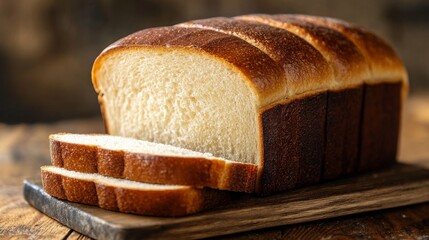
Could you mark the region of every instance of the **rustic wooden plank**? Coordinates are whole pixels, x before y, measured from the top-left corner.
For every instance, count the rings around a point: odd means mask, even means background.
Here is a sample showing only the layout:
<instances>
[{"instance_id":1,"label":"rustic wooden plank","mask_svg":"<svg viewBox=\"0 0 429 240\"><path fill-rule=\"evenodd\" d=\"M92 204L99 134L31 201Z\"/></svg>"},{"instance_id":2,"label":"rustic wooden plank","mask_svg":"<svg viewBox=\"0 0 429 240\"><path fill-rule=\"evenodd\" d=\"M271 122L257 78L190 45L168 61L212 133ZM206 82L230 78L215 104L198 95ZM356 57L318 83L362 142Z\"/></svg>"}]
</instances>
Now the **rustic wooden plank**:
<instances>
[{"instance_id":1,"label":"rustic wooden plank","mask_svg":"<svg viewBox=\"0 0 429 240\"><path fill-rule=\"evenodd\" d=\"M340 216L419 203L429 201L429 170L411 165L398 164L391 168L380 172L326 183L264 198L252 197L241 195L233 203L211 211L181 218L162 218L148 217L118 213L104 210L94 207L62 201L49 196L41 188L40 183L28 180L24 185L24 194L27 201L41 211L70 227L91 237L107 239L127 239L138 238L142 236L154 238L198 238L215 236L271 227L299 223Z\"/></svg>"},{"instance_id":2,"label":"rustic wooden plank","mask_svg":"<svg viewBox=\"0 0 429 240\"><path fill-rule=\"evenodd\" d=\"M341 217L316 221L286 226L277 227L218 237L213 239L234 240L261 240L265 239L278 240L301 239L354 239L358 240L365 239L429 239L429 231L425 223L429 222L429 204L421 204L361 214L356 214L352 216Z\"/></svg>"}]
</instances>

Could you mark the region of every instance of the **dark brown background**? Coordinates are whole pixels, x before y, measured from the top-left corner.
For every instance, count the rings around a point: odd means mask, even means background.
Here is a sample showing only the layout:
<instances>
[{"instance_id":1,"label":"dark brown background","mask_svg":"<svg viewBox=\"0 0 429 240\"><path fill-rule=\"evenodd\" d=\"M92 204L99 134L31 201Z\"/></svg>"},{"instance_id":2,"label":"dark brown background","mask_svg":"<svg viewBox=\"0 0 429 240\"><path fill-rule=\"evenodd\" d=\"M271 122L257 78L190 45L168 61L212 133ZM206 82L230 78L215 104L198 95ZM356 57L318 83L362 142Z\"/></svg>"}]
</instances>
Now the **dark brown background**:
<instances>
[{"instance_id":1,"label":"dark brown background","mask_svg":"<svg viewBox=\"0 0 429 240\"><path fill-rule=\"evenodd\" d=\"M424 0L360 0L297 0L293 1L267 0L151 0L142 1L132 0L127 1L101 0L30 0L0 0L0 121L9 123L51 121L67 118L75 118L99 115L98 103L90 81L90 73L93 61L104 47L121 37L143 28L173 24L187 20L217 16L231 16L249 13L298 13L337 17L363 26L379 34L391 43L405 62L409 70L412 94L429 89L429 70L427 66L429 58L429 2Z\"/></svg>"}]
</instances>

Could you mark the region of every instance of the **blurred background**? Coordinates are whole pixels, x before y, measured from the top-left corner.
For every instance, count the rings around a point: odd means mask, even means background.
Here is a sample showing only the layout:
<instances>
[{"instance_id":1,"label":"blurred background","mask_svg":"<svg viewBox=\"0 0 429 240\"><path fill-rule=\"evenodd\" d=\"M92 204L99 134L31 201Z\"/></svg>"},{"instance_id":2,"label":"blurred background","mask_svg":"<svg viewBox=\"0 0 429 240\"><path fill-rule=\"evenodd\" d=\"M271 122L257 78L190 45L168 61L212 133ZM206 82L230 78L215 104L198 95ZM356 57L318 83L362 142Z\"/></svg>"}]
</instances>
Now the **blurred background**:
<instances>
[{"instance_id":1,"label":"blurred background","mask_svg":"<svg viewBox=\"0 0 429 240\"><path fill-rule=\"evenodd\" d=\"M0 122L14 123L27 122L50 122L64 119L100 116L97 98L91 83L90 74L93 61L104 48L116 40L131 33L144 28L174 24L188 20L218 16L231 16L252 13L297 13L335 17L355 23L375 32L392 44L407 66L411 82L411 94L429 91L429 46L429 1L425 0L292 0L149 0L143 1L131 0L127 1L111 0L0 0Z\"/></svg>"}]
</instances>

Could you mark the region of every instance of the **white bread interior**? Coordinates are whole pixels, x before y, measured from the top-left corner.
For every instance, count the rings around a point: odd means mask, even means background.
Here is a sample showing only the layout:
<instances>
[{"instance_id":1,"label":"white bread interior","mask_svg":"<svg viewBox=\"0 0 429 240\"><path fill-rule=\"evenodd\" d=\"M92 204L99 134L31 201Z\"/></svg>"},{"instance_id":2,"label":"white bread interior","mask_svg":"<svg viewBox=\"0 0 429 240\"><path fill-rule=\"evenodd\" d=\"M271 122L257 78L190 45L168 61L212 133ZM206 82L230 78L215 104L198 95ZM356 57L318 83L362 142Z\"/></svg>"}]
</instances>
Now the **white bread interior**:
<instances>
[{"instance_id":1,"label":"white bread interior","mask_svg":"<svg viewBox=\"0 0 429 240\"><path fill-rule=\"evenodd\" d=\"M240 162L259 164L261 148L258 143L260 137L258 115L259 104L254 92L243 74L235 67L220 58L187 48L174 47L161 48L149 47L115 49L99 57L98 68L93 69L93 77L94 85L102 100L104 119L108 119L106 126L110 134L131 137L159 143L165 143L202 152L209 152L218 157Z\"/></svg>"}]
</instances>

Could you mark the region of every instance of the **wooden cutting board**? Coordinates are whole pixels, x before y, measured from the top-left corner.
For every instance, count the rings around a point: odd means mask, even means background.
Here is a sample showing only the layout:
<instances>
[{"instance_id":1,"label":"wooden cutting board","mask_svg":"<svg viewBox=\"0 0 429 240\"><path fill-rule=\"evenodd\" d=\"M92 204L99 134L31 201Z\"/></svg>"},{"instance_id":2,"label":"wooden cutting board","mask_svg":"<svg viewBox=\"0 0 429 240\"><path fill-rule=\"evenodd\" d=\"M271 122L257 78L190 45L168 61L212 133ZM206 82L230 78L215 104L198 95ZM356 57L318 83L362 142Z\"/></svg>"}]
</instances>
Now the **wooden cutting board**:
<instances>
[{"instance_id":1,"label":"wooden cutting board","mask_svg":"<svg viewBox=\"0 0 429 240\"><path fill-rule=\"evenodd\" d=\"M186 217L174 218L165 218L149 217L118 213L101 209L97 207L83 205L60 200L50 196L43 191L39 180L24 180L24 198L34 207L65 225L92 238L109 239L163 238L186 239L201 238L228 234L264 228L310 221L413 204L429 201L429 170L415 166L403 164L397 164L389 169L380 172L329 182L268 197L257 197L242 195L235 201L230 204L208 211Z\"/></svg>"}]
</instances>

